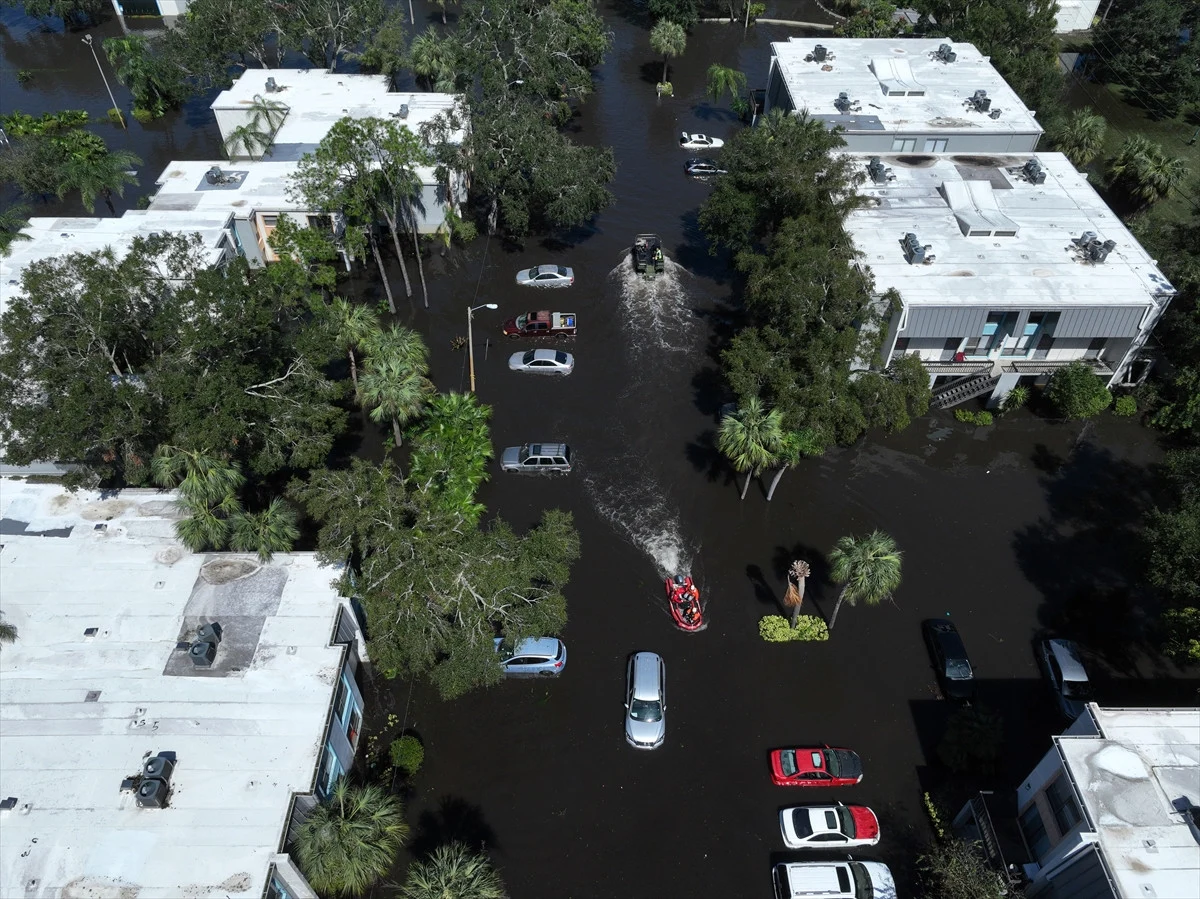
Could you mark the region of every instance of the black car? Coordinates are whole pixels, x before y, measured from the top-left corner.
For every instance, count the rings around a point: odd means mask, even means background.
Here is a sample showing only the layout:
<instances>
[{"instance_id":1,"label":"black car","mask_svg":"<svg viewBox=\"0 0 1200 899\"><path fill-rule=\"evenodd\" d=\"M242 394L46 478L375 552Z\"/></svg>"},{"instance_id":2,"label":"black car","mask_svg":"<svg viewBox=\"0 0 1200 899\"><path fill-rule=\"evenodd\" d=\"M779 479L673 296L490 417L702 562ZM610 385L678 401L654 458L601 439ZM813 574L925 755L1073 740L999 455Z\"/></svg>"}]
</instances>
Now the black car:
<instances>
[{"instance_id":1,"label":"black car","mask_svg":"<svg viewBox=\"0 0 1200 899\"><path fill-rule=\"evenodd\" d=\"M693 158L685 161L685 173L690 176L712 176L726 173L726 171L718 167L715 163L710 160L702 158Z\"/></svg>"},{"instance_id":2,"label":"black car","mask_svg":"<svg viewBox=\"0 0 1200 899\"><path fill-rule=\"evenodd\" d=\"M960 699L969 699L973 695L974 687L973 669L964 644L954 624L948 619L931 619L923 622L922 628L934 667L945 695Z\"/></svg>"}]
</instances>

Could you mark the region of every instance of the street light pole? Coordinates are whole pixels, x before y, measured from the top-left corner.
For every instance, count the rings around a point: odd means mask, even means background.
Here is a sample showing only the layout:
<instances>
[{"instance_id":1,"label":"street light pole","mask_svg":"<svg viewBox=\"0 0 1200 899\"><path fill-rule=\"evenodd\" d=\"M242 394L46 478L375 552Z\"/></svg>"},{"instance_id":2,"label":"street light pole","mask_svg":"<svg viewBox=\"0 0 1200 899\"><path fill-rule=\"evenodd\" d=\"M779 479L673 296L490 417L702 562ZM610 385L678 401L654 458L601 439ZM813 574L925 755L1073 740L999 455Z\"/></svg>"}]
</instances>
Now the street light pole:
<instances>
[{"instance_id":1,"label":"street light pole","mask_svg":"<svg viewBox=\"0 0 1200 899\"><path fill-rule=\"evenodd\" d=\"M123 116L117 104L95 50L92 35L88 34L82 38L82 42L86 44L91 51L109 96L112 103L112 108L116 110L122 128L128 130Z\"/></svg>"},{"instance_id":2,"label":"street light pole","mask_svg":"<svg viewBox=\"0 0 1200 899\"><path fill-rule=\"evenodd\" d=\"M493 310L497 309L498 305L494 303L488 303L473 307L469 307L467 311L468 319L468 339L469 359L470 381L470 393L475 393L475 370L473 348L473 331L472 327L473 317L473 313L479 309L487 308Z\"/></svg>"}]
</instances>

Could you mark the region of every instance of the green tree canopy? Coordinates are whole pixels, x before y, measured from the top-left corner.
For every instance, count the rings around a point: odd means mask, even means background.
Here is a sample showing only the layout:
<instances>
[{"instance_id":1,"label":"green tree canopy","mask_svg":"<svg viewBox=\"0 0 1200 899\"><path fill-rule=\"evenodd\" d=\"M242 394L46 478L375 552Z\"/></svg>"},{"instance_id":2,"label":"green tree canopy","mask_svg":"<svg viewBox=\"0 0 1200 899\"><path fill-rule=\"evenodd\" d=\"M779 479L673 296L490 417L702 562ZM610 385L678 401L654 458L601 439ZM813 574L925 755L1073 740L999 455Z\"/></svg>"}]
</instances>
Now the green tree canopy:
<instances>
[{"instance_id":1,"label":"green tree canopy","mask_svg":"<svg viewBox=\"0 0 1200 899\"><path fill-rule=\"evenodd\" d=\"M1188 0L1118 0L1092 35L1098 76L1121 86L1125 95L1159 118L1175 118L1188 104L1200 102L1200 43L1195 36L1200 24L1200 11L1195 3ZM1191 40L1180 39L1186 28L1191 30Z\"/></svg>"},{"instance_id":2,"label":"green tree canopy","mask_svg":"<svg viewBox=\"0 0 1200 899\"><path fill-rule=\"evenodd\" d=\"M873 606L890 597L900 585L902 554L891 537L878 529L864 537L845 536L839 539L830 554L831 579L842 586L830 623L831 630L844 600L854 606L860 601Z\"/></svg>"},{"instance_id":3,"label":"green tree canopy","mask_svg":"<svg viewBox=\"0 0 1200 899\"><path fill-rule=\"evenodd\" d=\"M397 895L402 899L509 899L502 880L485 855L473 852L460 842L438 847L428 859L415 862L409 868L406 880Z\"/></svg>"},{"instance_id":4,"label":"green tree canopy","mask_svg":"<svg viewBox=\"0 0 1200 899\"><path fill-rule=\"evenodd\" d=\"M1075 361L1053 373L1046 389L1046 396L1065 419L1083 419L1093 417L1112 404L1112 395L1104 385L1102 379L1094 373L1090 365L1083 361Z\"/></svg>"},{"instance_id":5,"label":"green tree canopy","mask_svg":"<svg viewBox=\"0 0 1200 899\"><path fill-rule=\"evenodd\" d=\"M928 899L1004 899L1011 894L1001 878L988 864L978 846L952 838L934 843L917 860L924 897Z\"/></svg>"},{"instance_id":6,"label":"green tree canopy","mask_svg":"<svg viewBox=\"0 0 1200 899\"><path fill-rule=\"evenodd\" d=\"M668 82L669 58L680 56L685 52L687 41L686 31L683 26L677 23L665 19L657 22L652 29L650 35L650 45L653 50L663 56L663 67L662 82Z\"/></svg>"},{"instance_id":7,"label":"green tree canopy","mask_svg":"<svg viewBox=\"0 0 1200 899\"><path fill-rule=\"evenodd\" d=\"M1108 124L1104 118L1088 109L1077 109L1050 135L1055 148L1066 155L1076 167L1082 168L1096 159L1102 151Z\"/></svg>"},{"instance_id":8,"label":"green tree canopy","mask_svg":"<svg viewBox=\"0 0 1200 899\"><path fill-rule=\"evenodd\" d=\"M1142 208L1169 197L1182 185L1189 172L1186 164L1182 159L1168 156L1160 145L1140 135L1135 135L1125 140L1108 166L1109 179L1112 186Z\"/></svg>"}]
</instances>

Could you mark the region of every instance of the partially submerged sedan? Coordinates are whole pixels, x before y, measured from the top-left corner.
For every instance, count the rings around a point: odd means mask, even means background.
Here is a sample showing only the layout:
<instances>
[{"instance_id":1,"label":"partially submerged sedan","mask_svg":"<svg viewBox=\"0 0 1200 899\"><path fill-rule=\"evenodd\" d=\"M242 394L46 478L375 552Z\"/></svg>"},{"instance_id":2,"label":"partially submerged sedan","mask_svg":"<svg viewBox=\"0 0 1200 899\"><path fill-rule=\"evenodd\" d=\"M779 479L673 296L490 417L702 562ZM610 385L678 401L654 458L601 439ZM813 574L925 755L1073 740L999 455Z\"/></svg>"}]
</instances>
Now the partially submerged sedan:
<instances>
[{"instance_id":1,"label":"partially submerged sedan","mask_svg":"<svg viewBox=\"0 0 1200 899\"><path fill-rule=\"evenodd\" d=\"M727 174L726 170L722 169L714 162L710 160L702 158L692 158L685 161L685 173L690 176L697 177L708 177L723 174Z\"/></svg>"},{"instance_id":2,"label":"partially submerged sedan","mask_svg":"<svg viewBox=\"0 0 1200 899\"><path fill-rule=\"evenodd\" d=\"M538 374L558 375L565 376L572 373L574 365L574 359L572 354L557 350L549 349L534 349L515 353L509 358L509 367L511 371Z\"/></svg>"},{"instance_id":3,"label":"partially submerged sedan","mask_svg":"<svg viewBox=\"0 0 1200 899\"><path fill-rule=\"evenodd\" d=\"M565 667L566 659L566 646L559 638L526 638L514 646L501 638L494 638L494 645L506 677L551 677L559 675Z\"/></svg>"},{"instance_id":4,"label":"partially submerged sedan","mask_svg":"<svg viewBox=\"0 0 1200 899\"><path fill-rule=\"evenodd\" d=\"M775 785L813 787L854 785L862 780L862 767L860 757L851 750L821 746L780 749L772 751L770 757L772 781Z\"/></svg>"},{"instance_id":5,"label":"partially submerged sedan","mask_svg":"<svg viewBox=\"0 0 1200 899\"><path fill-rule=\"evenodd\" d=\"M528 269L519 271L516 276L516 283L523 286L546 287L570 287L574 281L573 270L569 267L548 264L534 266Z\"/></svg>"},{"instance_id":6,"label":"partially submerged sedan","mask_svg":"<svg viewBox=\"0 0 1200 899\"><path fill-rule=\"evenodd\" d=\"M786 846L793 849L814 848L834 848L873 845L879 843L879 824L875 812L864 806L848 806L839 802L831 804L786 808L780 812L780 823L783 840Z\"/></svg>"}]
</instances>

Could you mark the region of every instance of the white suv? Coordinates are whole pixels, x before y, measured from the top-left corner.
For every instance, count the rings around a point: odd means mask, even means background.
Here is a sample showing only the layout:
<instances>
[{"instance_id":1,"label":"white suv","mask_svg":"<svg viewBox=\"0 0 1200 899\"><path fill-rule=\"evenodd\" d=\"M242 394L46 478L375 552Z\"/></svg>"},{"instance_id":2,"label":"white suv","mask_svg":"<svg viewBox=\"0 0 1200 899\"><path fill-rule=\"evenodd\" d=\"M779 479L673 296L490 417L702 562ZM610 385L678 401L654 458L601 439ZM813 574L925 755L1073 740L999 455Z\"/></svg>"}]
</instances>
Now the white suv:
<instances>
[{"instance_id":1,"label":"white suv","mask_svg":"<svg viewBox=\"0 0 1200 899\"><path fill-rule=\"evenodd\" d=\"M893 877L886 865L876 862L859 862L851 860L845 862L812 862L779 864L774 867L775 892L777 899L896 899L897 893Z\"/></svg>"}]
</instances>

